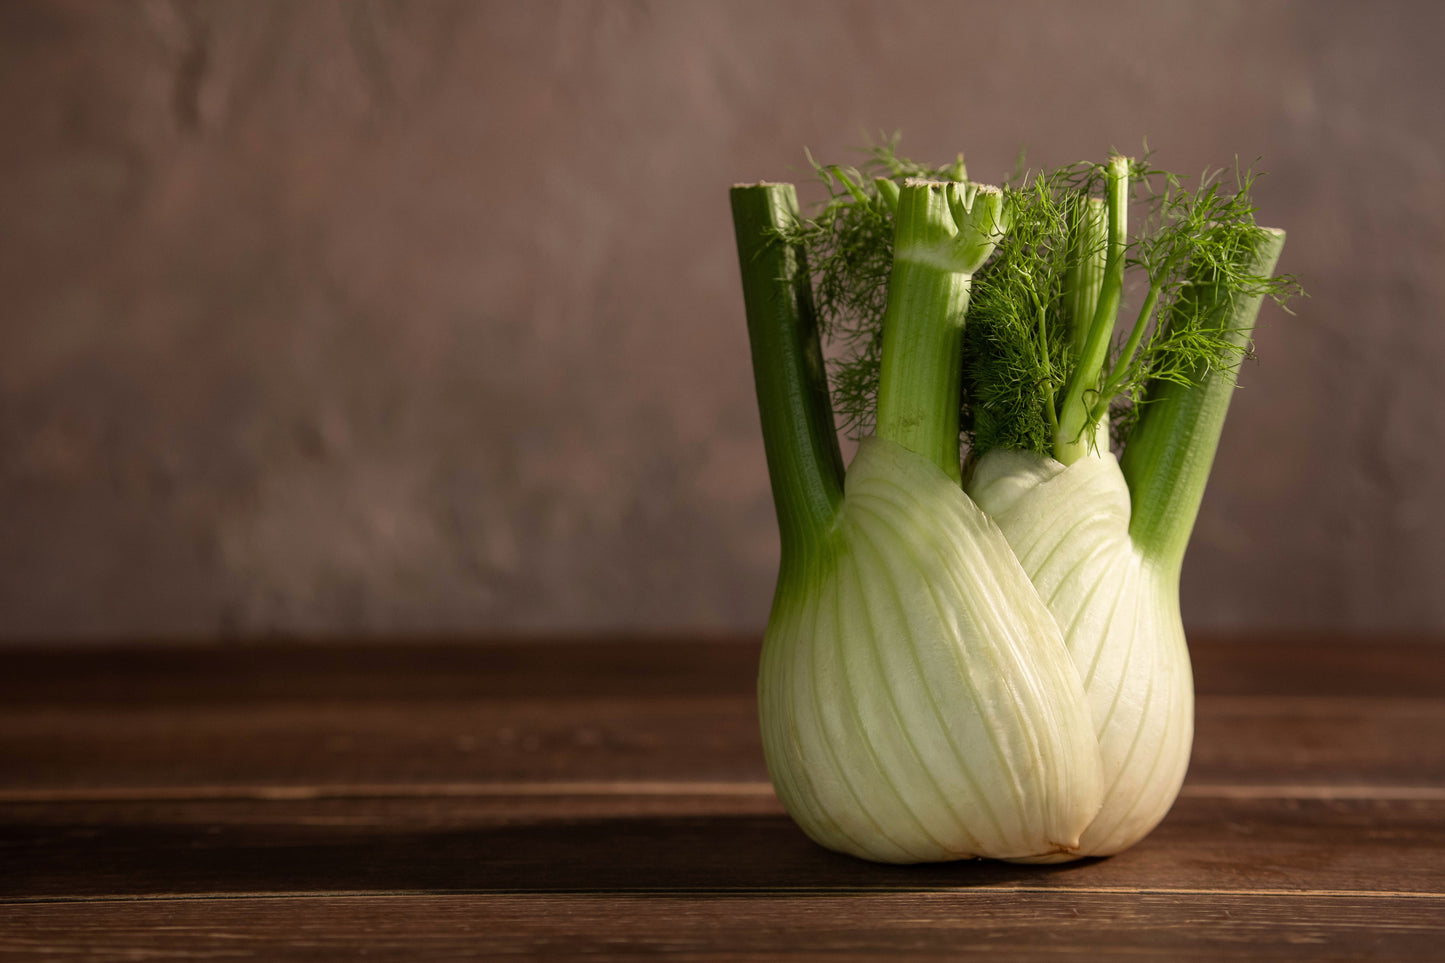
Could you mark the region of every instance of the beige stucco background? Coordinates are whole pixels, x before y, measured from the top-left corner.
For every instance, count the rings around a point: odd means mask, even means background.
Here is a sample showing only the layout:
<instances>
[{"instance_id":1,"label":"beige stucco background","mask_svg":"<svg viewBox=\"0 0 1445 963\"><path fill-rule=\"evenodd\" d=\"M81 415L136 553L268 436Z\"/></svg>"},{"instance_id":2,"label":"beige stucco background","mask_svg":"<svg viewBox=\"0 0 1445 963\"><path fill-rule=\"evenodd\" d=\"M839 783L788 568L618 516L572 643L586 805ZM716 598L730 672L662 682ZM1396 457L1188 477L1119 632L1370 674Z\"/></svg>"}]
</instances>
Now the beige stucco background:
<instances>
[{"instance_id":1,"label":"beige stucco background","mask_svg":"<svg viewBox=\"0 0 1445 963\"><path fill-rule=\"evenodd\" d=\"M802 178L803 148L836 160L871 132L903 130L905 152L934 161L964 150L976 179L1004 176L1022 147L1035 164L1055 164L1149 143L1160 165L1189 172L1262 158L1261 219L1291 232L1283 263L1311 292L1292 317L1267 309L1184 573L1185 619L1192 628L1445 632L1445 248L1445 6L1436 3L1218 2L352 2L269 0L193 3L10 0L0 6L0 639L630 631L756 632L765 620L777 550L751 382L725 189L737 180Z\"/></svg>"}]
</instances>

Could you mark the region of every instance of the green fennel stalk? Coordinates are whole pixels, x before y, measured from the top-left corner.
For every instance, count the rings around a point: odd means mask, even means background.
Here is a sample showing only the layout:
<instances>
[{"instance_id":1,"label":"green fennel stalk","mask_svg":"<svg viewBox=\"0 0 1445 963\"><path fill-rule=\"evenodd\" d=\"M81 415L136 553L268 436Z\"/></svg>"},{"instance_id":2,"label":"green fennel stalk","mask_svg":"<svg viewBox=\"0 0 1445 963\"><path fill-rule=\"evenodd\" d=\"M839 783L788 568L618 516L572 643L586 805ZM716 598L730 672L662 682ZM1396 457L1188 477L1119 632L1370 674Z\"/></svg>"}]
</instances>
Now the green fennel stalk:
<instances>
[{"instance_id":1,"label":"green fennel stalk","mask_svg":"<svg viewBox=\"0 0 1445 963\"><path fill-rule=\"evenodd\" d=\"M1099 380L1115 325L1124 286L1128 202L1129 162L1123 157L1113 157L1107 166L1106 232L1102 273L1096 277L1080 277L1070 279L1089 288L1075 293L1077 304L1093 304L1092 314L1069 317L1072 343L1077 346L1073 364L1058 410L1053 449L1054 457L1064 464L1071 464L1095 446L1094 430L1099 418ZM1068 241L1075 250L1089 244L1091 239L1086 236ZM1091 232L1094 225L1086 221L1078 226L1078 230Z\"/></svg>"},{"instance_id":2,"label":"green fennel stalk","mask_svg":"<svg viewBox=\"0 0 1445 963\"><path fill-rule=\"evenodd\" d=\"M784 565L825 536L842 499L843 462L835 430L806 260L800 247L780 241L779 230L798 221L799 209L794 186L780 183L735 188L730 194L741 270L756 389L775 507L783 545Z\"/></svg>"},{"instance_id":3,"label":"green fennel stalk","mask_svg":"<svg viewBox=\"0 0 1445 963\"><path fill-rule=\"evenodd\" d=\"M1130 536L1145 554L1177 569L1181 564L1202 500L1237 379L1239 358L1232 364L1196 363L1196 369L1183 379L1156 379L1147 385L1138 404L1141 412L1127 435L1120 466L1133 500ZM1216 264L1201 260L1194 265L1191 281L1175 310L1184 316L1197 318L1245 354L1267 288L1232 284ZM1284 244L1286 233L1277 229L1262 229L1250 245L1235 252L1237 275L1252 279L1272 277Z\"/></svg>"},{"instance_id":4,"label":"green fennel stalk","mask_svg":"<svg viewBox=\"0 0 1445 963\"><path fill-rule=\"evenodd\" d=\"M963 330L973 272L980 268L1006 229L1002 194L997 189L910 178L897 201L894 252L884 319L876 425L877 435L929 458L954 480L961 482L958 395L961 383Z\"/></svg>"}]
</instances>

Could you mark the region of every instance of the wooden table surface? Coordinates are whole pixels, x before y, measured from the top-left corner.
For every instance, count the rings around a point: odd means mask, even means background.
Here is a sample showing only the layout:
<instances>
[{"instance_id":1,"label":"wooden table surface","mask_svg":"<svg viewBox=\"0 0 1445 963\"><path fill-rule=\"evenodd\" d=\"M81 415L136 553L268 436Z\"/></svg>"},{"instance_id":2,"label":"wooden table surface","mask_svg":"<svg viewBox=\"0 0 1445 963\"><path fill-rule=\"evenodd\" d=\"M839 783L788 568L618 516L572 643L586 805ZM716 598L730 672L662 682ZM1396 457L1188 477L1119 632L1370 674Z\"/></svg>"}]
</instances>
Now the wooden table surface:
<instances>
[{"instance_id":1,"label":"wooden table surface","mask_svg":"<svg viewBox=\"0 0 1445 963\"><path fill-rule=\"evenodd\" d=\"M0 650L0 960L320 959L451 960L464 958L661 955L699 958L968 956L1051 959L1445 959L1445 644L1307 639L1194 643L1199 702L1194 760L1181 799L1154 835L1119 857L1050 868L971 862L915 867L877 866L814 847L785 817L766 780L752 698L756 643L676 639L469 644L155 646Z\"/></svg>"}]
</instances>

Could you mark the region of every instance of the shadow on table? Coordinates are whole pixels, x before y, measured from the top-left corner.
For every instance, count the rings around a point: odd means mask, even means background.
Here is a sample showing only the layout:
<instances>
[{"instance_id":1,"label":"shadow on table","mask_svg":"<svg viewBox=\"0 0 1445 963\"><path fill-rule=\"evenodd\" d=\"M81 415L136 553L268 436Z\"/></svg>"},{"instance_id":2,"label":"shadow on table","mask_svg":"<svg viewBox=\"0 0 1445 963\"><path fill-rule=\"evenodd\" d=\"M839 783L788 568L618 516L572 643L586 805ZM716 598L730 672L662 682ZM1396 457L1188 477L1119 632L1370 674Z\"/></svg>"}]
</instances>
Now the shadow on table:
<instances>
[{"instance_id":1,"label":"shadow on table","mask_svg":"<svg viewBox=\"0 0 1445 963\"><path fill-rule=\"evenodd\" d=\"M784 815L722 815L600 819L436 829L317 823L156 823L143 820L61 824L52 811L40 824L9 821L0 827L0 848L8 868L0 879L0 898L69 897L201 893L442 892L686 892L793 891L801 894L877 890L901 891L983 886L1025 879L1035 882L1076 871L1089 863L1036 868L978 861L906 867L879 865L829 852L808 841Z\"/></svg>"}]
</instances>

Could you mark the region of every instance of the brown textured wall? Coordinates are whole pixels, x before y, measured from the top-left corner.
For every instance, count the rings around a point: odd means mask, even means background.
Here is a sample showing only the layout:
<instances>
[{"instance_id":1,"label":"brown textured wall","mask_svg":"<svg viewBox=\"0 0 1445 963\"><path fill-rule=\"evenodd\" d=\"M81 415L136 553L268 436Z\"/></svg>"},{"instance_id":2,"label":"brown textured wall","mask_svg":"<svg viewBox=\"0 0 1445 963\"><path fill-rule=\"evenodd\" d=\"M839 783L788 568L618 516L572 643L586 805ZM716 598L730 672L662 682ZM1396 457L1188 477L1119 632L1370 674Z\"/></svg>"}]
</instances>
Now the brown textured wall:
<instances>
[{"instance_id":1,"label":"brown textured wall","mask_svg":"<svg viewBox=\"0 0 1445 963\"><path fill-rule=\"evenodd\" d=\"M1438 387L1445 360L1445 72L1438 48L1445 24L1439 3L786 3L10 2L0 4L0 638L652 629L756 630L764 622L777 552L753 399L725 191L732 181L800 176L803 146L836 159L866 131L903 129L908 153L934 160L965 149L974 177L1000 177L1023 146L1040 165L1093 157L1149 139L1160 164L1188 171L1263 156L1262 219L1291 231L1284 262L1311 290L1294 318L1267 311L1186 568L1185 608L1191 626L1445 630L1445 410Z\"/></svg>"}]
</instances>

